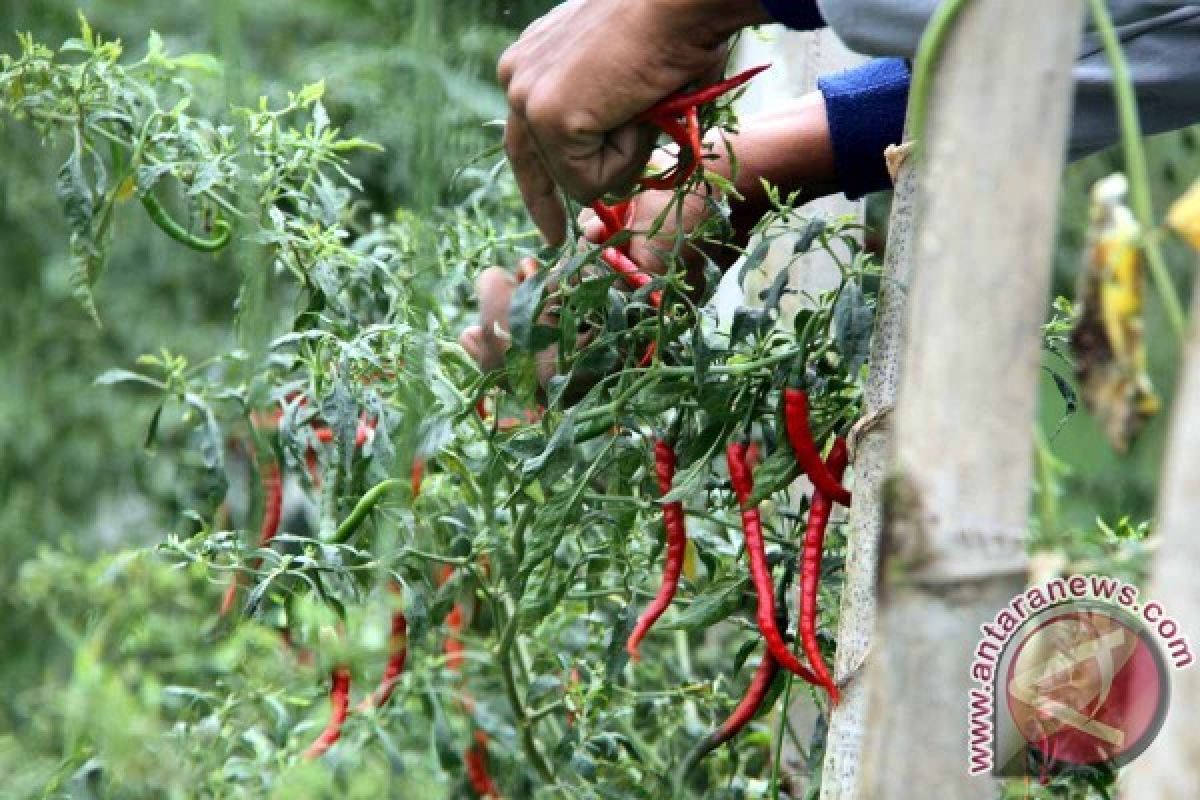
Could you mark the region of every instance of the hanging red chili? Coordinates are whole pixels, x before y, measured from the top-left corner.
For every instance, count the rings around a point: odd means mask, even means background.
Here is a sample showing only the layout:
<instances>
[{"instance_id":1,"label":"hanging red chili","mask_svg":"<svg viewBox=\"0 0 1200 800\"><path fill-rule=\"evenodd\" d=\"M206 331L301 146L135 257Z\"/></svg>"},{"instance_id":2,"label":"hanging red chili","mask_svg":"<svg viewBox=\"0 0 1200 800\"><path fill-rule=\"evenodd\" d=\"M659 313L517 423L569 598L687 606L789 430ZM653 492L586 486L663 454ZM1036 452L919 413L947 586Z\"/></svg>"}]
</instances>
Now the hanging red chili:
<instances>
[{"instance_id":1,"label":"hanging red chili","mask_svg":"<svg viewBox=\"0 0 1200 800\"><path fill-rule=\"evenodd\" d=\"M814 486L835 502L845 506L850 506L852 496L831 473L823 461L809 424L809 405L807 392L799 388L788 388L783 391L785 421L788 437L800 466Z\"/></svg>"},{"instance_id":2,"label":"hanging red chili","mask_svg":"<svg viewBox=\"0 0 1200 800\"><path fill-rule=\"evenodd\" d=\"M359 705L359 711L365 711L373 707L382 707L388 702L403 672L407 657L407 619L402 609L396 609L392 615L388 652L389 656L379 685L375 691ZM400 587L393 583L389 589L395 594L400 594Z\"/></svg>"},{"instance_id":3,"label":"hanging red chili","mask_svg":"<svg viewBox=\"0 0 1200 800\"><path fill-rule=\"evenodd\" d=\"M489 739L484 731L476 729L473 736L475 742L467 751L464 756L464 764L469 785L479 798L497 798L501 797L499 787L489 773L487 747Z\"/></svg>"},{"instance_id":4,"label":"hanging red chili","mask_svg":"<svg viewBox=\"0 0 1200 800\"><path fill-rule=\"evenodd\" d=\"M759 665L745 694L726 720L716 729L698 742L684 758L680 771L684 776L697 763L712 751L729 741L743 729L758 715L778 673L778 664L768 650L763 655Z\"/></svg>"},{"instance_id":5,"label":"hanging red chili","mask_svg":"<svg viewBox=\"0 0 1200 800\"><path fill-rule=\"evenodd\" d=\"M281 519L283 499L283 489L282 478L278 464L273 460L262 473L261 483L264 495L264 504L263 517L260 524L260 534L258 547L267 547L277 534ZM224 616L231 612L236 602L236 597L241 581L239 576L235 576L224 594L218 616ZM257 569L261 564L261 559L257 559L251 565L252 569Z\"/></svg>"},{"instance_id":6,"label":"hanging red chili","mask_svg":"<svg viewBox=\"0 0 1200 800\"><path fill-rule=\"evenodd\" d=\"M816 635L817 595L820 576L825 534L834 505L832 499L819 489L813 493L801 560L801 589L799 607L799 631L804 652L814 673L829 694L833 705L838 705L839 691L825 664ZM834 478L840 480L848 462L847 442L839 436L831 449L827 465Z\"/></svg>"},{"instance_id":7,"label":"hanging red chili","mask_svg":"<svg viewBox=\"0 0 1200 800\"><path fill-rule=\"evenodd\" d=\"M460 635L465 625L465 613L461 603L455 603L451 611L446 617L445 622L449 632L443 644L443 649L447 659L447 668L454 672L461 672L465 649L462 643Z\"/></svg>"},{"instance_id":8,"label":"hanging red chili","mask_svg":"<svg viewBox=\"0 0 1200 800\"><path fill-rule=\"evenodd\" d=\"M415 457L412 463L410 471L410 487L414 500L420 495L425 469L425 463L423 459L419 457Z\"/></svg>"},{"instance_id":9,"label":"hanging red chili","mask_svg":"<svg viewBox=\"0 0 1200 800\"><path fill-rule=\"evenodd\" d=\"M818 679L789 649L778 626L775 610L774 587L765 553L765 542L763 537L761 517L757 507L749 505L753 490L753 479L746 461L746 444L735 441L727 445L727 462L734 490L741 507L742 524L752 580L757 596L757 623L771 654L779 664L809 683L819 685Z\"/></svg>"},{"instance_id":10,"label":"hanging red chili","mask_svg":"<svg viewBox=\"0 0 1200 800\"><path fill-rule=\"evenodd\" d=\"M343 726L348 713L351 676L348 667L338 666L333 670L330 694L331 716L325 729L303 754L304 759L312 760L319 757L329 750L340 738Z\"/></svg>"},{"instance_id":11,"label":"hanging red chili","mask_svg":"<svg viewBox=\"0 0 1200 800\"><path fill-rule=\"evenodd\" d=\"M656 596L639 618L626 643L626 649L631 659L637 662L640 658L638 648L641 641L669 606L674 598L682 572L687 546L686 519L682 503L676 501L663 504L663 515L666 538L666 550L662 582ZM671 489L676 467L676 455L671 445L665 439L657 439L654 446L656 478L661 495L666 495Z\"/></svg>"}]
</instances>

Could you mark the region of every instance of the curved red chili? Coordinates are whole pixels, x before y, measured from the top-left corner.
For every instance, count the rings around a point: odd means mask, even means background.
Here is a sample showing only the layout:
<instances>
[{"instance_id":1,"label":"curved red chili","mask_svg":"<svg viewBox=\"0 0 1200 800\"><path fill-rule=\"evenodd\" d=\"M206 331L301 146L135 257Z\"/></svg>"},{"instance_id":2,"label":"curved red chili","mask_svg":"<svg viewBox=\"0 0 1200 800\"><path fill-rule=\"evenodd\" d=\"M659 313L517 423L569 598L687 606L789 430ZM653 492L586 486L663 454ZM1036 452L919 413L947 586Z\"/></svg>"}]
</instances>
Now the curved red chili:
<instances>
[{"instance_id":1,"label":"curved red chili","mask_svg":"<svg viewBox=\"0 0 1200 800\"><path fill-rule=\"evenodd\" d=\"M359 705L359 711L365 711L373 707L377 708L386 705L402 675L407 657L407 619L402 609L397 609L392 613L389 643L389 656L379 685L375 691ZM390 588L393 593L399 594L399 588L394 585Z\"/></svg>"},{"instance_id":2,"label":"curved red chili","mask_svg":"<svg viewBox=\"0 0 1200 800\"><path fill-rule=\"evenodd\" d=\"M282 515L283 493L282 478L278 463L273 460L263 472L261 480L264 494L264 505L263 516L260 526L259 548L266 547L277 535ZM236 575L224 594L218 616L225 616L233 609L241 580ZM261 559L257 559L251 565L252 569L257 569L261 564Z\"/></svg>"},{"instance_id":3,"label":"curved red chili","mask_svg":"<svg viewBox=\"0 0 1200 800\"><path fill-rule=\"evenodd\" d=\"M833 507L833 500L818 488L813 493L801 560L801 587L799 607L799 632L804 652L814 673L829 694L833 706L839 702L839 690L832 678L824 661L816 635L817 595L820 576L825 534ZM831 450L827 464L832 475L839 481L848 463L848 452L845 440L838 436Z\"/></svg>"},{"instance_id":4,"label":"curved red chili","mask_svg":"<svg viewBox=\"0 0 1200 800\"><path fill-rule=\"evenodd\" d=\"M663 517L667 543L662 582L656 596L638 619L625 647L631 659L637 662L640 658L638 647L641 641L670 605L676 592L685 560L687 544L686 520L682 503L677 501L663 504ZM676 455L671 445L663 439L657 439L654 446L656 478L661 495L666 495L671 489L676 467Z\"/></svg>"},{"instance_id":5,"label":"curved red chili","mask_svg":"<svg viewBox=\"0 0 1200 800\"><path fill-rule=\"evenodd\" d=\"M348 667L338 666L333 671L330 693L331 715L325 729L303 754L303 758L311 760L319 757L329 750L340 738L343 726L348 714L351 676Z\"/></svg>"},{"instance_id":6,"label":"curved red chili","mask_svg":"<svg viewBox=\"0 0 1200 800\"><path fill-rule=\"evenodd\" d=\"M761 517L757 508L748 504L753 492L753 479L746 462L746 445L735 441L727 445L727 461L734 490L740 504L746 551L750 562L750 571L757 597L756 621L770 653L780 665L810 683L820 685L819 680L788 648L776 621L774 587L765 553L765 542L763 537Z\"/></svg>"},{"instance_id":7,"label":"curved red chili","mask_svg":"<svg viewBox=\"0 0 1200 800\"><path fill-rule=\"evenodd\" d=\"M685 775L698 762L708 754L733 738L758 715L774 681L778 673L778 665L768 649L764 654L748 688L739 703L722 724L696 744L683 760L680 774Z\"/></svg>"},{"instance_id":8,"label":"curved red chili","mask_svg":"<svg viewBox=\"0 0 1200 800\"><path fill-rule=\"evenodd\" d=\"M831 473L823 460L813 437L809 423L809 405L807 392L798 388L788 388L783 391L784 403L784 414L787 434L799 464L814 486L835 502L845 506L850 506L852 496Z\"/></svg>"}]
</instances>

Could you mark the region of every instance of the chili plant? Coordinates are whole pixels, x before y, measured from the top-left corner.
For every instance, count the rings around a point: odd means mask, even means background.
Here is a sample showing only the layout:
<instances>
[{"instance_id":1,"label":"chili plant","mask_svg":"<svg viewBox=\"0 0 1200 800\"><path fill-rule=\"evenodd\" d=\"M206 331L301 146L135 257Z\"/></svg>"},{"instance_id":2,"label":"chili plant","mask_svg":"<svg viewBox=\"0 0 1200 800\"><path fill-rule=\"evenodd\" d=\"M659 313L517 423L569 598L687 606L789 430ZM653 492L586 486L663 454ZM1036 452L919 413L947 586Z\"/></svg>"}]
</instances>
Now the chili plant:
<instances>
[{"instance_id":1,"label":"chili plant","mask_svg":"<svg viewBox=\"0 0 1200 800\"><path fill-rule=\"evenodd\" d=\"M702 168L719 138L701 135L735 126L728 83L663 112L654 123L686 148L677 167L649 176L644 186L663 192L663 211L649 231L625 231L621 196L597 206L610 230L602 247L573 234L560 252L540 252L503 165L486 156L463 168L466 202L425 215L367 208L345 159L372 144L342 135L325 110L321 84L211 120L189 113L187 74L204 56L172 57L152 38L145 59L130 61L86 26L57 52L23 36L19 55L0 59L0 106L65 152L58 188L76 261L76 294L96 321L104 317L89 291L108 264L111 243L125 225L154 225L179 246L214 254L212 269L241 270L236 347L199 360L164 352L101 375L101 384L134 386L147 395L148 442L186 436L187 512L158 548L131 562L161 581L189 623L169 637L175 658L134 670L111 631L131 626L129 614L86 636L98 671L132 695L152 684L172 690L138 695L147 715L170 725L165 757L129 763L96 743L100 729L82 729L68 762L117 794L156 791L183 796L302 792L335 785L346 791L557 797L661 797L673 786L715 797L766 785L783 736L802 752L820 750L820 733L750 724L784 689L775 658L824 683L802 699L824 714L836 690L825 674L842 542L835 515L824 560L817 551L830 506L851 497L822 455L857 419L877 267L857 246L853 219L806 219L778 191L741 262L741 275L761 269L772 243L787 235L797 256L823 248L841 269L838 286L801 296L784 270L726 325L708 304L721 276L705 245L730 242L729 183ZM511 347L502 368L484 374L456 341L473 314L472 282L482 268L540 258L516 292L510 318ZM635 233L663 241L664 275L643 274L621 251ZM79 589L56 598L64 638L103 576L80 566ZM702 197L711 214L693 230L666 226L689 192ZM791 489L805 471L823 492L805 548L806 501ZM796 416L783 397L804 390L806 440L794 449ZM214 725L225 730L222 748L190 755ZM786 590L799 563L801 598ZM36 566L25 590L40 595Z\"/></svg>"}]
</instances>

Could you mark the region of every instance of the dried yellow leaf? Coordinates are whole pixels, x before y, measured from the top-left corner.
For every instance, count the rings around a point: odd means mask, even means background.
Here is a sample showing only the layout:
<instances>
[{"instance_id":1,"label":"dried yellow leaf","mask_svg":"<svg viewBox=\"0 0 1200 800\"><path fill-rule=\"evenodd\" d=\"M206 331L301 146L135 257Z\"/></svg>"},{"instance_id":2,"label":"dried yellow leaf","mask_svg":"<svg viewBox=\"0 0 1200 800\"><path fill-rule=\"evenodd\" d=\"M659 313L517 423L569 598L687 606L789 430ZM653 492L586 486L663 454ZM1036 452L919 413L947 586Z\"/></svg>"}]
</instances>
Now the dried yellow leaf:
<instances>
[{"instance_id":1,"label":"dried yellow leaf","mask_svg":"<svg viewBox=\"0 0 1200 800\"><path fill-rule=\"evenodd\" d=\"M1170 210L1167 220L1168 225L1196 249L1200 251L1200 180L1197 180L1190 189L1175 202Z\"/></svg>"}]
</instances>

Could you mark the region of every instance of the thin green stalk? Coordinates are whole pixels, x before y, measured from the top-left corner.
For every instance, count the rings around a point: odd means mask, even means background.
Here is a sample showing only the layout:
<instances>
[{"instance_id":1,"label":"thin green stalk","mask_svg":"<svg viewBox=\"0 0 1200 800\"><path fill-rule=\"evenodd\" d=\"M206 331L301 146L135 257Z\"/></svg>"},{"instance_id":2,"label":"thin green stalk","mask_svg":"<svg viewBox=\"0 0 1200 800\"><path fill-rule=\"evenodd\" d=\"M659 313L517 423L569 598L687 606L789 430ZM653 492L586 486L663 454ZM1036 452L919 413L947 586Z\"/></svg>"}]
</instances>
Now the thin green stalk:
<instances>
[{"instance_id":1,"label":"thin green stalk","mask_svg":"<svg viewBox=\"0 0 1200 800\"><path fill-rule=\"evenodd\" d=\"M519 731L522 750L535 770L548 783L554 783L554 775L537 745L533 730L536 720L531 719L528 710L521 700L513 665L512 651L517 637L518 612L520 601L525 591L527 575L520 567L524 557L525 545L524 538L526 529L533 515L534 505L530 502L519 516L515 526L513 544L517 575L513 588L510 613L497 648L497 657L505 693Z\"/></svg>"},{"instance_id":2,"label":"thin green stalk","mask_svg":"<svg viewBox=\"0 0 1200 800\"><path fill-rule=\"evenodd\" d=\"M1186 319L1182 304L1176 291L1157 239L1154 235L1156 224L1147 163L1144 147L1136 96L1129 67L1124 55L1111 17L1103 0L1089 0L1090 10L1113 74L1113 90L1121 136L1122 150L1129 182L1132 209L1142 229L1141 243L1154 283L1163 303L1169 323L1177 341L1182 343L1186 334Z\"/></svg>"},{"instance_id":3,"label":"thin green stalk","mask_svg":"<svg viewBox=\"0 0 1200 800\"><path fill-rule=\"evenodd\" d=\"M776 739L770 782L771 800L779 800L781 768L783 748L788 718L788 711L794 675L788 671L782 695L782 700L779 724Z\"/></svg>"},{"instance_id":4,"label":"thin green stalk","mask_svg":"<svg viewBox=\"0 0 1200 800\"><path fill-rule=\"evenodd\" d=\"M926 130L926 119L933 78L947 41L961 13L971 0L949 0L937 6L920 40L914 62L907 115L914 149L923 149Z\"/></svg>"}]
</instances>

